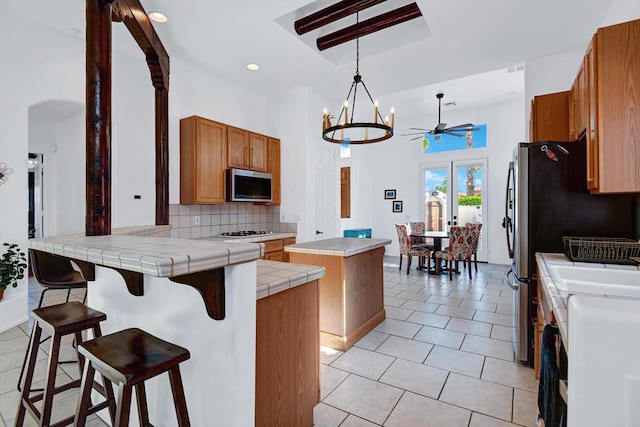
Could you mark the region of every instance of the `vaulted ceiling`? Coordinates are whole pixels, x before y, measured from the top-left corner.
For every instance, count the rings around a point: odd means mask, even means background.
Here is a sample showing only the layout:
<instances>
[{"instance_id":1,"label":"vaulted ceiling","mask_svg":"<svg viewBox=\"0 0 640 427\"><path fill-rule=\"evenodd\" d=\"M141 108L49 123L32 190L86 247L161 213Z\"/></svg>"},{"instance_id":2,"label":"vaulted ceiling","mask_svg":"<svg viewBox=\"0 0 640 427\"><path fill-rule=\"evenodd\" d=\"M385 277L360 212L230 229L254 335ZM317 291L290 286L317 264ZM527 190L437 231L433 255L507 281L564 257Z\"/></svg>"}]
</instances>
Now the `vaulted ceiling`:
<instances>
[{"instance_id":1,"label":"vaulted ceiling","mask_svg":"<svg viewBox=\"0 0 640 427\"><path fill-rule=\"evenodd\" d=\"M522 91L521 83L509 78L506 68L522 64L527 60L572 49L584 49L595 29L601 25L612 0L492 0L488 2L473 0L416 0L422 16L360 38L360 71L369 88L377 97L406 94L408 98L424 99L425 112L437 112L436 91L445 90L445 102L454 98L458 105L471 106L485 102L499 102L507 92ZM302 35L295 33L294 22L333 4L338 0L319 0L311 3L307 0L239 0L222 2L206 0L184 0L178 1L140 0L146 11L160 10L169 17L168 23L154 25L172 60L179 59L235 84L269 96L291 85L308 86L337 100L344 97L355 70L355 40L320 51L315 45L318 38L354 24L356 16L350 15ZM1 3L0 12L15 14L65 32L79 30L84 38L84 0L25 0ZM383 13L410 5L412 0L386 0L360 12L360 22ZM116 28L114 32L114 48L138 52L127 33ZM248 62L260 63L261 69L255 73L245 70ZM471 83L452 85L460 88L451 89L449 81L460 78ZM408 107L395 104L398 114Z\"/></svg>"}]
</instances>

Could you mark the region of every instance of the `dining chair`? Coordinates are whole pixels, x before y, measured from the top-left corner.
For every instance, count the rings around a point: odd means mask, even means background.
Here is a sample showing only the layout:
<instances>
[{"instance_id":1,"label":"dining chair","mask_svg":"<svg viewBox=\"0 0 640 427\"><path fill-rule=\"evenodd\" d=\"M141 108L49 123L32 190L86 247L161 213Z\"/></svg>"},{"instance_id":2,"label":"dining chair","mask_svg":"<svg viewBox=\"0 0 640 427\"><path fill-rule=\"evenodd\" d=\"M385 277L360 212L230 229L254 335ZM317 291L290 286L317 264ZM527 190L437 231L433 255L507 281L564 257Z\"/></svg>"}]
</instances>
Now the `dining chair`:
<instances>
[{"instance_id":1,"label":"dining chair","mask_svg":"<svg viewBox=\"0 0 640 427\"><path fill-rule=\"evenodd\" d=\"M411 234L416 233L424 233L426 229L425 222L407 222L408 229L408 233L410 237L411 245L417 245L423 248L428 249L433 255L434 251L434 245L430 243L425 242L424 238L416 236L411 236ZM422 261L424 265L424 260L422 260Z\"/></svg>"},{"instance_id":2,"label":"dining chair","mask_svg":"<svg viewBox=\"0 0 640 427\"><path fill-rule=\"evenodd\" d=\"M472 239L470 245L472 246L472 250L475 272L477 273L478 269L477 262L477 251L482 228L483 224L481 223L466 223L465 226L473 228Z\"/></svg>"},{"instance_id":3,"label":"dining chair","mask_svg":"<svg viewBox=\"0 0 640 427\"><path fill-rule=\"evenodd\" d=\"M409 234L407 224L395 224L398 236L399 242L400 255L399 270L402 270L402 263L403 255L408 256L407 267L407 275L409 275L412 258L414 256L419 256L419 267L422 267L422 260L430 256L431 252L430 250L418 245L412 245Z\"/></svg>"},{"instance_id":4,"label":"dining chair","mask_svg":"<svg viewBox=\"0 0 640 427\"><path fill-rule=\"evenodd\" d=\"M461 226L451 226L450 230L449 247L445 250L441 251L437 251L435 255L436 259L436 273L440 274L440 263L438 259L446 260L449 273L449 279L452 280L452 275L454 268L453 262L457 265L459 261L463 261L463 265L466 269L468 263L469 279L472 279L471 264L471 258L472 254L469 242L472 238L471 234L473 232L471 227Z\"/></svg>"}]
</instances>

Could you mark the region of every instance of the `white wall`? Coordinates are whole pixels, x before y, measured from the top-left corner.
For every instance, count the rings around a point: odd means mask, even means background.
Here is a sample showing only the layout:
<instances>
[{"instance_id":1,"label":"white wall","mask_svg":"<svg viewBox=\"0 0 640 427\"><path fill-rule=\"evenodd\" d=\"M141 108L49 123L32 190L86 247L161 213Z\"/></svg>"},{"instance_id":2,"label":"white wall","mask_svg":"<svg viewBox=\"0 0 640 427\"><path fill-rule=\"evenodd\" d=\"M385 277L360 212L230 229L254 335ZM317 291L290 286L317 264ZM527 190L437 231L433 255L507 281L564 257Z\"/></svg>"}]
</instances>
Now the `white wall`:
<instances>
[{"instance_id":1,"label":"white wall","mask_svg":"<svg viewBox=\"0 0 640 427\"><path fill-rule=\"evenodd\" d=\"M352 218L342 221L343 228L372 228L372 237L392 239L392 244L386 247L386 254L396 256L399 252L395 222L422 221L423 194L420 189L420 173L422 164L476 158L488 159L487 194L483 197L488 205L488 219L485 223L488 239L488 262L508 265L509 260L501 222L504 215L504 197L507 169L515 144L524 139L523 110L523 99L515 99L509 102L473 110L447 111L447 120L453 123L472 122L476 124L487 124L487 148L427 154L421 154L421 141L410 141L409 137L395 136L387 141L352 148L352 158L338 161L338 166L351 166L352 182ZM403 200L403 213L393 213L390 200L384 200L384 189L397 189L397 200ZM403 129L424 122L424 118L403 116L398 114L396 118L396 129Z\"/></svg>"},{"instance_id":2,"label":"white wall","mask_svg":"<svg viewBox=\"0 0 640 427\"><path fill-rule=\"evenodd\" d=\"M45 183L52 177L55 186L50 186L51 194L45 194L46 206L50 207L45 213L45 218L49 218L49 212L55 220L50 230L45 229L45 236L85 232L85 213L86 209L85 198L86 183L85 166L86 162L85 135L85 112L83 111L57 124L54 129L54 143L57 148L55 152L49 151L46 155L54 161L56 169L54 173L45 172ZM45 168L49 165L45 164Z\"/></svg>"},{"instance_id":3,"label":"white wall","mask_svg":"<svg viewBox=\"0 0 640 427\"><path fill-rule=\"evenodd\" d=\"M601 26L607 26L636 19L640 19L640 3L636 0L613 0L608 12Z\"/></svg>"},{"instance_id":4,"label":"white wall","mask_svg":"<svg viewBox=\"0 0 640 427\"><path fill-rule=\"evenodd\" d=\"M3 14L0 18L0 39L14 41L1 43L0 54L3 58L0 105L0 115L2 122L0 129L0 161L8 164L14 171L8 182L0 186L0 203L3 207L0 211L0 241L5 242L15 242L26 251L28 233L27 200L27 183L28 127L29 107L43 101L67 99L79 102L84 99L84 47L74 37L50 32ZM27 279L22 279L17 289L10 288L0 306L0 331L26 320L27 311Z\"/></svg>"}]
</instances>

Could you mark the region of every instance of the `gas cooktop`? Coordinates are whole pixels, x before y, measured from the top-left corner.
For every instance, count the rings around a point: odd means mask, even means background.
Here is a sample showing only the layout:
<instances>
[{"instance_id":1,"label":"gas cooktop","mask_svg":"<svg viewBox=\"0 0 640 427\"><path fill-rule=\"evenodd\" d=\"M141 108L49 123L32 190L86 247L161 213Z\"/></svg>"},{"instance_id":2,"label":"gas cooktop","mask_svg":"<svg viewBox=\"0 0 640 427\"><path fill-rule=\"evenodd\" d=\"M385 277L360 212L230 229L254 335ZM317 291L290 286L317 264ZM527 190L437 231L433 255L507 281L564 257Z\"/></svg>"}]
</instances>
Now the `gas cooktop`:
<instances>
[{"instance_id":1,"label":"gas cooktop","mask_svg":"<svg viewBox=\"0 0 640 427\"><path fill-rule=\"evenodd\" d=\"M270 234L270 232L265 231L243 230L242 231L238 231L224 232L219 235L222 237L248 237L257 235L261 235Z\"/></svg>"}]
</instances>

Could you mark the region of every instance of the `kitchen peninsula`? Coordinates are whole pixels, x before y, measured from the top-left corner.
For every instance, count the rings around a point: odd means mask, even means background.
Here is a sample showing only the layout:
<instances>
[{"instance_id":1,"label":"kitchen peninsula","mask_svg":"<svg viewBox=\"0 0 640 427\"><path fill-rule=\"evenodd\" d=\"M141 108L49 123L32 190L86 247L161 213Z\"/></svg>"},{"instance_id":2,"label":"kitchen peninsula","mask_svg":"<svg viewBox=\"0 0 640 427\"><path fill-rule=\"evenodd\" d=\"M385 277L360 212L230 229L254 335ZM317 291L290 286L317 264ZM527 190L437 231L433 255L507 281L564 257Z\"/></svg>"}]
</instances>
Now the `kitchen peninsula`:
<instances>
[{"instance_id":1,"label":"kitchen peninsula","mask_svg":"<svg viewBox=\"0 0 640 427\"><path fill-rule=\"evenodd\" d=\"M321 266L325 268L325 276L319 280L320 339L322 345L343 351L350 347L385 318L383 290L383 262L384 246L392 243L387 239L333 238L285 246L284 250L289 253L291 263Z\"/></svg>"},{"instance_id":2,"label":"kitchen peninsula","mask_svg":"<svg viewBox=\"0 0 640 427\"><path fill-rule=\"evenodd\" d=\"M182 371L188 410L193 425L219 425L243 427L254 424L256 357L256 261L263 253L262 245L252 243L227 243L125 235L86 236L71 235L29 240L29 248L70 258L79 265L89 282L87 305L108 314L101 330L106 334L130 327L137 327L168 341L187 348L191 354ZM150 382L147 388L150 418L155 425L176 425L168 380L159 378Z\"/></svg>"}]
</instances>

